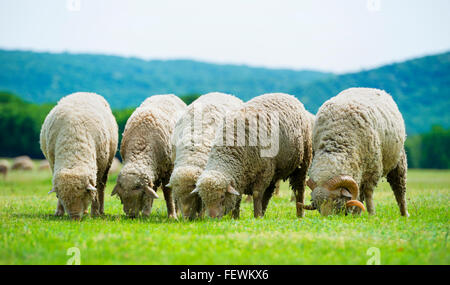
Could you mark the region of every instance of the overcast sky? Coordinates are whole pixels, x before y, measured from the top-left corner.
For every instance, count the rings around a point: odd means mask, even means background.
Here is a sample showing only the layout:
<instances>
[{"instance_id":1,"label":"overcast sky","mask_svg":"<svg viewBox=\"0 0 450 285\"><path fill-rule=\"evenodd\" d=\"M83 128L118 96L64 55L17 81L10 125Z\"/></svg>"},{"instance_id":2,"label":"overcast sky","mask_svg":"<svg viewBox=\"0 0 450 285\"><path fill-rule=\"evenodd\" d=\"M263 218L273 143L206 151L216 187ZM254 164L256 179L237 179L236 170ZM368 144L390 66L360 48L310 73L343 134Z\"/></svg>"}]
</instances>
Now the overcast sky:
<instances>
[{"instance_id":1,"label":"overcast sky","mask_svg":"<svg viewBox=\"0 0 450 285\"><path fill-rule=\"evenodd\" d=\"M302 69L306 68L337 72L346 72L374 67L392 62L450 50L450 0L419 1L403 0L328 0L294 1L236 0L179 0L142 1L84 0L0 0L0 48L58 52L67 51L77 53L101 53L140 57L146 59L163 59L186 58L212 62L246 64L256 66Z\"/></svg>"}]
</instances>

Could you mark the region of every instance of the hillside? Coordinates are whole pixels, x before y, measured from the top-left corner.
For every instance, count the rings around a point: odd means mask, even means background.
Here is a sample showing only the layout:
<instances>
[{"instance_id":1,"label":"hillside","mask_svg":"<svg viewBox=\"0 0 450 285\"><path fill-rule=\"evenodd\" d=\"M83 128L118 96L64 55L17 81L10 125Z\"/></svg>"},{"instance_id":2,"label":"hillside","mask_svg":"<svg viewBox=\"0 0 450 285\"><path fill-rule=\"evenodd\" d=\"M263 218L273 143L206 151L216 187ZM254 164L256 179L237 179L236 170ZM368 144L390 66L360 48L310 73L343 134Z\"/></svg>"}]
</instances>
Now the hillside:
<instances>
[{"instance_id":1,"label":"hillside","mask_svg":"<svg viewBox=\"0 0 450 285\"><path fill-rule=\"evenodd\" d=\"M431 125L441 125L446 128L450 127L450 119L448 110L450 106L450 52L383 66L379 68L349 74L337 75L312 71L301 71L258 68L234 65L222 65L186 60L158 60L146 61L141 59L102 55L37 53L33 52L0 50L0 89L18 94L21 98L34 103L56 102L61 96L77 91L91 91L104 95L114 109L136 106L151 94L172 93L180 95L218 91L231 93L246 101L255 96L268 92L286 92L297 96L309 110L316 112L319 106L329 98L350 87L370 87L384 89L393 96L404 116L408 135L430 131Z\"/></svg>"},{"instance_id":2,"label":"hillside","mask_svg":"<svg viewBox=\"0 0 450 285\"><path fill-rule=\"evenodd\" d=\"M139 105L144 99L153 94L174 93L178 95L219 91L234 94L245 100L263 93L279 91L286 92L299 85L329 76L329 74L313 71L278 70L234 65L222 65L186 60L158 60L146 61L141 59L102 55L37 53L33 52L0 50L0 89L12 92L31 102L37 103L50 102L55 102L62 96L77 91L92 91L103 95L114 108L120 108Z\"/></svg>"},{"instance_id":3,"label":"hillside","mask_svg":"<svg viewBox=\"0 0 450 285\"><path fill-rule=\"evenodd\" d=\"M375 69L355 73L340 75L333 75L326 79L299 86L289 91L294 94L309 108L315 113L323 102L347 88L354 87L369 87L383 89L392 95L404 117L408 134L421 133L428 131L432 125L441 125L447 128L450 126L450 75L450 52L437 55L429 56L394 64L388 65Z\"/></svg>"}]
</instances>

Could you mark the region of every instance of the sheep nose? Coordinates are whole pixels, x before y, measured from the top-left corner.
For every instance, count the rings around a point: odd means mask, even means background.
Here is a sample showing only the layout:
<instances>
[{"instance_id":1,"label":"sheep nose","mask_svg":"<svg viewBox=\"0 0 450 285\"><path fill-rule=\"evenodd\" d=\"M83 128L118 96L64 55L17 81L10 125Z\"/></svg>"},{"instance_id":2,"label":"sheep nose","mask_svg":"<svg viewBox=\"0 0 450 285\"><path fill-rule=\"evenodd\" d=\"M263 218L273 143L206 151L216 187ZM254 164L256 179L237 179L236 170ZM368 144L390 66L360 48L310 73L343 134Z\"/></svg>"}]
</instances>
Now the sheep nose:
<instances>
[{"instance_id":1,"label":"sheep nose","mask_svg":"<svg viewBox=\"0 0 450 285\"><path fill-rule=\"evenodd\" d=\"M218 216L218 210L213 208L210 208L208 211L208 213L211 218L217 218Z\"/></svg>"},{"instance_id":2,"label":"sheep nose","mask_svg":"<svg viewBox=\"0 0 450 285\"><path fill-rule=\"evenodd\" d=\"M72 220L79 221L81 220L81 215L77 214L71 214L70 217Z\"/></svg>"}]
</instances>

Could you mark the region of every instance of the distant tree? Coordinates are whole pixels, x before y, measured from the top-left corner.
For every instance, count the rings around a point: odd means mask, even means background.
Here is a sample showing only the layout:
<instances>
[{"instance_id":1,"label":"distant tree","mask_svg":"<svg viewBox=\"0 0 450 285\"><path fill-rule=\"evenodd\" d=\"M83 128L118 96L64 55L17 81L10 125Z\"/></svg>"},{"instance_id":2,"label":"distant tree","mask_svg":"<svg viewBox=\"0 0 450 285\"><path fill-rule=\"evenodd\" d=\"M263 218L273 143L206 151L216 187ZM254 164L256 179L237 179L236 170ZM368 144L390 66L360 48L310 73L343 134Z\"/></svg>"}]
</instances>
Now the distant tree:
<instances>
[{"instance_id":1,"label":"distant tree","mask_svg":"<svg viewBox=\"0 0 450 285\"><path fill-rule=\"evenodd\" d=\"M191 104L191 103L201 96L201 94L193 93L191 94L189 94L180 96L180 99L184 101L187 105Z\"/></svg>"},{"instance_id":2,"label":"distant tree","mask_svg":"<svg viewBox=\"0 0 450 285\"><path fill-rule=\"evenodd\" d=\"M431 131L427 133L422 136L420 151L422 155L421 154L420 161L420 167L425 168L447 169L450 168L450 129L445 129L440 126L433 126Z\"/></svg>"}]
</instances>

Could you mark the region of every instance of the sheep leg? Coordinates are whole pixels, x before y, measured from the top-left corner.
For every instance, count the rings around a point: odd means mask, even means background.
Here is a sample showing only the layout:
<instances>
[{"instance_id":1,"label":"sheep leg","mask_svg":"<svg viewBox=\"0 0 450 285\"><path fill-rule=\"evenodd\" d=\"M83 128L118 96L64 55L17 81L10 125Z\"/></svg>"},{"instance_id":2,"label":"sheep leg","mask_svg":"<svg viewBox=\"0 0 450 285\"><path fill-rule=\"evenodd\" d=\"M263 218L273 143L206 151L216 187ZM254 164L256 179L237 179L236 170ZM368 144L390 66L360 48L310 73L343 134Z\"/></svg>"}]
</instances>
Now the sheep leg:
<instances>
[{"instance_id":1,"label":"sheep leg","mask_svg":"<svg viewBox=\"0 0 450 285\"><path fill-rule=\"evenodd\" d=\"M58 198L57 207L55 212L55 216L63 216L65 212L64 208L60 200Z\"/></svg>"},{"instance_id":2,"label":"sheep leg","mask_svg":"<svg viewBox=\"0 0 450 285\"><path fill-rule=\"evenodd\" d=\"M237 219L239 219L240 215L240 207L241 201L242 199L240 195L237 199L236 204L233 210L232 211L232 218Z\"/></svg>"},{"instance_id":3,"label":"sheep leg","mask_svg":"<svg viewBox=\"0 0 450 285\"><path fill-rule=\"evenodd\" d=\"M373 202L373 189L371 189L367 188L364 193L364 198L365 196L366 202L367 210L370 215L374 215L375 213L375 208Z\"/></svg>"},{"instance_id":4,"label":"sheep leg","mask_svg":"<svg viewBox=\"0 0 450 285\"><path fill-rule=\"evenodd\" d=\"M393 191L402 216L409 217L409 214L407 210L406 197L405 199L406 191L407 169L407 161L405 152L403 149L400 160L396 168L395 168L387 174L387 179Z\"/></svg>"},{"instance_id":5,"label":"sheep leg","mask_svg":"<svg viewBox=\"0 0 450 285\"><path fill-rule=\"evenodd\" d=\"M96 217L101 215L101 209L102 205L101 205L104 198L104 186L101 181L97 181L97 198L91 202L91 217Z\"/></svg>"},{"instance_id":6,"label":"sheep leg","mask_svg":"<svg viewBox=\"0 0 450 285\"><path fill-rule=\"evenodd\" d=\"M263 197L265 190L269 187L270 183L270 181L264 181L263 177L271 177L274 175L270 175L268 174L270 173L266 172L261 175L262 177L256 182L254 186L252 191L253 195L254 217L256 218L265 216L264 215L263 206Z\"/></svg>"},{"instance_id":7,"label":"sheep leg","mask_svg":"<svg viewBox=\"0 0 450 285\"><path fill-rule=\"evenodd\" d=\"M305 204L304 203L305 181L308 168L308 164L307 166L306 163L302 163L302 165L294 170L294 171L289 177L289 182L292 189L295 195L296 203L298 205L297 203ZM304 211L303 207L299 207L297 205L296 210L297 217L300 218L304 217Z\"/></svg>"},{"instance_id":8,"label":"sheep leg","mask_svg":"<svg viewBox=\"0 0 450 285\"><path fill-rule=\"evenodd\" d=\"M98 198L99 200L99 209L100 215L104 215L104 194L108 177L109 167L107 171L106 170L102 178L102 180L100 184L100 190Z\"/></svg>"},{"instance_id":9,"label":"sheep leg","mask_svg":"<svg viewBox=\"0 0 450 285\"><path fill-rule=\"evenodd\" d=\"M256 191L254 191L253 194L253 199L254 213L254 217L256 218L261 217L263 216L262 207L262 196L260 192Z\"/></svg>"},{"instance_id":10,"label":"sheep leg","mask_svg":"<svg viewBox=\"0 0 450 285\"><path fill-rule=\"evenodd\" d=\"M262 210L263 216L264 216L269 202L274 192L276 185L275 183L271 183L267 189L264 192L262 199Z\"/></svg>"},{"instance_id":11,"label":"sheep leg","mask_svg":"<svg viewBox=\"0 0 450 285\"><path fill-rule=\"evenodd\" d=\"M280 180L278 180L275 185L275 189L274 194L275 196L279 196L280 192Z\"/></svg>"},{"instance_id":12,"label":"sheep leg","mask_svg":"<svg viewBox=\"0 0 450 285\"><path fill-rule=\"evenodd\" d=\"M91 215L92 217L104 215L104 191L106 183L107 177L107 171L101 178L97 180L97 199L93 201L92 200L91 211Z\"/></svg>"},{"instance_id":13,"label":"sheep leg","mask_svg":"<svg viewBox=\"0 0 450 285\"><path fill-rule=\"evenodd\" d=\"M168 213L168 217L172 219L177 219L176 209L175 208L175 204L172 196L172 192L170 188L163 186L163 191L166 204ZM166 185L168 183L165 183L162 185Z\"/></svg>"}]
</instances>

